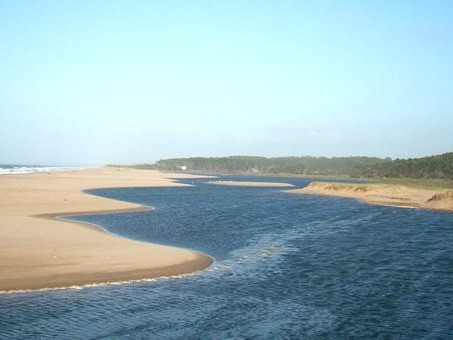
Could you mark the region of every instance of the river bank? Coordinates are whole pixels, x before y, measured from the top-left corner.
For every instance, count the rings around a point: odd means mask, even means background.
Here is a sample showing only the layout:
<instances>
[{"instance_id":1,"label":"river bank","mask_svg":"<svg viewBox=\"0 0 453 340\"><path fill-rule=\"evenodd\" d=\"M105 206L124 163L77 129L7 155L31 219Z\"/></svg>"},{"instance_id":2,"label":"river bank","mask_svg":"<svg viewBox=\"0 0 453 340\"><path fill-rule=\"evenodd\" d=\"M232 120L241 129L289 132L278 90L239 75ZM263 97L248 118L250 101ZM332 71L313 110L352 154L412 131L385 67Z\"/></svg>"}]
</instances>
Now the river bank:
<instances>
[{"instance_id":1,"label":"river bank","mask_svg":"<svg viewBox=\"0 0 453 340\"><path fill-rule=\"evenodd\" d=\"M327 182L312 182L305 188L287 191L299 194L308 194L323 195L358 199L366 202L372 204L388 205L409 208L416 208L446 211L453 211L453 192L446 189L426 189L394 184L385 184L377 183L367 184L349 183Z\"/></svg>"},{"instance_id":2,"label":"river bank","mask_svg":"<svg viewBox=\"0 0 453 340\"><path fill-rule=\"evenodd\" d=\"M69 286L133 280L183 274L203 269L211 264L212 259L206 255L187 250L125 239L108 234L92 226L54 218L56 216L150 209L141 205L98 197L83 193L83 190L98 188L133 187L155 187L182 186L174 178L192 178L198 176L179 174L162 173L157 171L122 168L100 168L72 171L48 172L0 176L0 217L2 222L0 228L0 291L9 291L65 287Z\"/></svg>"}]
</instances>

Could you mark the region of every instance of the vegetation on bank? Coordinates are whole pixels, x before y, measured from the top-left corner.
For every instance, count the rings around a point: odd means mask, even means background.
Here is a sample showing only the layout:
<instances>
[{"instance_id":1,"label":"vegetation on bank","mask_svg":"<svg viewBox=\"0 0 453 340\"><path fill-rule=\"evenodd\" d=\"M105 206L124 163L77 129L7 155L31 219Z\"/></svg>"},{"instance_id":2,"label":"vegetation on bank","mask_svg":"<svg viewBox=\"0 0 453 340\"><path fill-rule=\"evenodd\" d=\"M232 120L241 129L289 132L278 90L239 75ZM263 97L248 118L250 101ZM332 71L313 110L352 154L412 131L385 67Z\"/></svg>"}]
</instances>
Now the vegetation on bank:
<instances>
[{"instance_id":1,"label":"vegetation on bank","mask_svg":"<svg viewBox=\"0 0 453 340\"><path fill-rule=\"evenodd\" d=\"M357 167L375 164L385 162L385 159L370 157L336 157L332 158L322 157L281 157L271 158L248 156L232 156L230 157L223 157L205 158L201 157L187 158L177 158L161 160L152 165L153 168L166 171L181 171L200 172L218 174L259 174L280 175L285 174L301 176L350 176Z\"/></svg>"},{"instance_id":2,"label":"vegetation on bank","mask_svg":"<svg viewBox=\"0 0 453 340\"><path fill-rule=\"evenodd\" d=\"M414 159L399 159L395 160L370 157L336 157L332 158L322 157L278 157L272 158L248 156L215 157L211 158L198 157L186 158L177 158L160 160L153 164L134 165L133 168L153 169L165 171L180 172L185 171L193 173L224 174L266 175L283 176L301 176L323 178L359 178L372 180L390 184L399 184L422 188L453 188L453 153L445 153L445 154Z\"/></svg>"},{"instance_id":3,"label":"vegetation on bank","mask_svg":"<svg viewBox=\"0 0 453 340\"><path fill-rule=\"evenodd\" d=\"M404 186L417 188L430 190L431 189L453 189L453 180L429 179L421 179L399 178L387 178L385 179L381 179L377 181L380 183L394 185L404 185Z\"/></svg>"},{"instance_id":4,"label":"vegetation on bank","mask_svg":"<svg viewBox=\"0 0 453 340\"><path fill-rule=\"evenodd\" d=\"M453 152L439 155L413 159L400 159L368 165L359 166L353 171L352 176L357 177L375 179L377 178L382 179L394 178L392 179L420 179L427 180L431 179L444 180L453 180Z\"/></svg>"}]
</instances>

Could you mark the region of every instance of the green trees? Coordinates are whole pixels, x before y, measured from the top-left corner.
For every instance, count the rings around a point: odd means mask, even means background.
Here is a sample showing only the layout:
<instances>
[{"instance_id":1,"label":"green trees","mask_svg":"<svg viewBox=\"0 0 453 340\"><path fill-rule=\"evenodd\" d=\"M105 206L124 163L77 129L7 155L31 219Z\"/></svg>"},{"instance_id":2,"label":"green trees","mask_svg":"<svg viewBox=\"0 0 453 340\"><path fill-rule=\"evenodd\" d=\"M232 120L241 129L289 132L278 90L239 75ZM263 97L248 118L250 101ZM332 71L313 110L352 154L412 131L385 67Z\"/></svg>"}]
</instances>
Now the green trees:
<instances>
[{"instance_id":1,"label":"green trees","mask_svg":"<svg viewBox=\"0 0 453 340\"><path fill-rule=\"evenodd\" d=\"M200 157L190 158L178 158L162 160L157 162L152 166L158 169L170 171L181 171L183 166L187 167L187 171L211 173L246 174L255 174L259 173L270 174L318 175L330 175L334 176L351 175L356 167L374 164L386 161L380 158L364 157L338 157L334 158L318 157L286 157L270 158L250 156L233 156L229 157L202 158Z\"/></svg>"},{"instance_id":2,"label":"green trees","mask_svg":"<svg viewBox=\"0 0 453 340\"><path fill-rule=\"evenodd\" d=\"M152 165L140 166L169 171L181 171L185 169L190 172L197 172L217 174L281 174L315 176L347 176L367 178L401 178L453 180L453 153L447 153L440 155L414 159L400 159L392 160L388 158L384 159L372 157L336 157L332 158L322 157L284 157L270 158L250 156L239 156L206 158L202 157L184 158L177 158L161 160Z\"/></svg>"},{"instance_id":3,"label":"green trees","mask_svg":"<svg viewBox=\"0 0 453 340\"><path fill-rule=\"evenodd\" d=\"M414 159L407 159L405 160L399 159L378 164L357 167L352 174L355 177L378 178L403 178L426 179L436 179L453 180L453 153L444 153L446 154Z\"/></svg>"},{"instance_id":4,"label":"green trees","mask_svg":"<svg viewBox=\"0 0 453 340\"><path fill-rule=\"evenodd\" d=\"M308 156L300 157L282 157L270 158L251 156L237 156L204 158L206 157L177 158L160 160L153 164L136 165L137 168L150 168L168 171L183 171L216 174L255 174L321 176L350 176L360 178L399 178L430 179L453 180L453 152L440 155L414 159L398 159L394 160L371 157L312 157Z\"/></svg>"}]
</instances>

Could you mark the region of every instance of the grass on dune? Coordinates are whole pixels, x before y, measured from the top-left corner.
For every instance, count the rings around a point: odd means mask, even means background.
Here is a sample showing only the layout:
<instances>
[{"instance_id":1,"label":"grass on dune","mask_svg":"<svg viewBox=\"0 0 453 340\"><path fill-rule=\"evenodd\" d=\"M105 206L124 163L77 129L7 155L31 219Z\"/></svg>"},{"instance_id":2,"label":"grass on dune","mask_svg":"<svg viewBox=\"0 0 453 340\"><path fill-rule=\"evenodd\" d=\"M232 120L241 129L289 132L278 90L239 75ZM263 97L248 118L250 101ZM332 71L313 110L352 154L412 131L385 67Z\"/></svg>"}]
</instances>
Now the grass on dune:
<instances>
[{"instance_id":1,"label":"grass on dune","mask_svg":"<svg viewBox=\"0 0 453 340\"><path fill-rule=\"evenodd\" d=\"M394 178L396 179L386 179L378 180L378 182L386 184L402 185L424 189L444 189L453 190L453 181L443 180L419 179L406 179L404 178L400 179Z\"/></svg>"}]
</instances>

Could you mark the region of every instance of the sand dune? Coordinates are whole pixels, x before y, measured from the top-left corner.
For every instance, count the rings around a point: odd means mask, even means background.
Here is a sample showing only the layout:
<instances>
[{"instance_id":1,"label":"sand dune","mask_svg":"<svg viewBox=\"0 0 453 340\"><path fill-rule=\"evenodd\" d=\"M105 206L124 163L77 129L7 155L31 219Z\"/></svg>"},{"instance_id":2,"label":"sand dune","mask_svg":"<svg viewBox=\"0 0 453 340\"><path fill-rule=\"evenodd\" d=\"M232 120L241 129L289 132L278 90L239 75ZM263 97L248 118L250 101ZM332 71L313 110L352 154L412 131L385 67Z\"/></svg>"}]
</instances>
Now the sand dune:
<instances>
[{"instance_id":1,"label":"sand dune","mask_svg":"<svg viewBox=\"0 0 453 340\"><path fill-rule=\"evenodd\" d=\"M155 171L120 168L103 168L64 172L24 174L25 175L0 175L0 291L46 288L147 278L187 273L206 268L213 261L208 256L183 249L175 248L135 241L113 236L92 227L72 222L57 220L51 217L81 212L103 212L147 208L135 204L98 197L82 193L84 189L113 187L182 186L171 178L197 177L178 174L168 174Z\"/></svg>"},{"instance_id":2,"label":"sand dune","mask_svg":"<svg viewBox=\"0 0 453 340\"><path fill-rule=\"evenodd\" d=\"M327 182L312 182L306 188L288 191L293 193L308 194L327 195L332 196L354 198L373 204L389 205L402 207L427 209L449 211L453 211L453 191L430 189L420 189L401 185L379 184L367 184Z\"/></svg>"}]
</instances>

